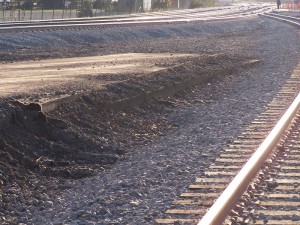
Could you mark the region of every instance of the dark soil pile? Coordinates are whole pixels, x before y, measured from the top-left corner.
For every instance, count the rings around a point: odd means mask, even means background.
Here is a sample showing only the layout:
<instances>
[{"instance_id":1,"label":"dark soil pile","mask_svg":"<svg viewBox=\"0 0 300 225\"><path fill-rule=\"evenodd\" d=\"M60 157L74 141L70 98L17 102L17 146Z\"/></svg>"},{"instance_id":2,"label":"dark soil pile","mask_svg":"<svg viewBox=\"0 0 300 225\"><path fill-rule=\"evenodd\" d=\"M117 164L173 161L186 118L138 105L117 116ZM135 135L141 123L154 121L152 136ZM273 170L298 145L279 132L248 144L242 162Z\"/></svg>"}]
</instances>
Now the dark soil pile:
<instances>
[{"instance_id":1,"label":"dark soil pile","mask_svg":"<svg viewBox=\"0 0 300 225\"><path fill-rule=\"evenodd\" d=\"M129 151L133 145L145 145L159 136L176 127L175 123L170 123L166 118L171 111L176 110L176 103L169 99L148 99L146 103L140 105L135 103L134 97L155 91L162 88L191 79L199 77L206 77L205 83L213 79L218 79L230 75L239 68L245 67L249 59L237 57L231 57L224 55L210 57L198 58L175 67L135 79L131 79L108 85L106 93L94 91L88 96L83 96L75 102L64 104L47 116L43 113L39 104L34 103L26 104L10 99L3 100L2 107L2 117L0 129L0 185L8 188L1 189L3 196L2 206L3 210L7 209L6 205L17 201L19 192L26 192L29 186L28 175L40 176L45 178L50 177L74 178L76 179L92 175L114 164L121 156ZM126 100L121 109L117 106ZM15 186L17 191L11 191L11 186Z\"/></svg>"}]
</instances>

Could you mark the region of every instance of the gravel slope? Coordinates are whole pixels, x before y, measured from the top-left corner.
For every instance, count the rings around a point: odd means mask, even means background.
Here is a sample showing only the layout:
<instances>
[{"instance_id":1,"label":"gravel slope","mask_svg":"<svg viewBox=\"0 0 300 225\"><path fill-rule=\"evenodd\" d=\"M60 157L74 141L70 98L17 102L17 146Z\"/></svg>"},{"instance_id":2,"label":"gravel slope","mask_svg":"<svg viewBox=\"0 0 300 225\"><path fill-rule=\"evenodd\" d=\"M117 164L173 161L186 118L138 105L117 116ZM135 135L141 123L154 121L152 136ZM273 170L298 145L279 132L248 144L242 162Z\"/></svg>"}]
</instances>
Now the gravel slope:
<instances>
[{"instance_id":1,"label":"gravel slope","mask_svg":"<svg viewBox=\"0 0 300 225\"><path fill-rule=\"evenodd\" d=\"M220 22L216 23L192 24L173 26L112 30L84 32L69 32L60 39L54 46L79 44L83 44L83 48L88 48L84 43L91 42L105 44L104 49L91 50L92 54L100 54L131 51L141 52L148 51L154 52L221 53L231 56L240 56L258 59L260 63L251 68L243 70L222 79L217 79L182 93L170 100L174 105L160 115L169 123L176 124L177 128L157 138L152 142L145 142L135 143L129 153L115 163L112 167L105 170L93 177L76 180L62 180L58 178L51 178L47 183L51 188L41 184L38 190L32 190L33 196L42 195L38 197L43 200L43 207L35 207L34 202L36 198L31 196L29 200L21 200L18 206L18 222L38 224L153 224L155 219L171 204L172 200L212 162L220 150L233 140L263 109L266 104L271 101L273 97L288 78L300 60L300 41L298 31L294 28L278 22L263 18L258 18L253 20ZM48 40L44 41L43 33L37 34L24 34L24 43L17 39L10 41L9 35L1 36L2 50L15 49L33 46L39 47L53 43L56 32L47 34ZM87 54L83 49L79 48L78 54ZM52 56L61 54L50 49ZM100 32L109 32L109 35L101 33L101 39L97 38ZM125 46L124 41L129 41ZM150 108L148 113L153 113ZM112 47L109 43L115 43ZM70 55L75 53L66 52ZM121 39L122 43L117 41Z\"/></svg>"}]
</instances>

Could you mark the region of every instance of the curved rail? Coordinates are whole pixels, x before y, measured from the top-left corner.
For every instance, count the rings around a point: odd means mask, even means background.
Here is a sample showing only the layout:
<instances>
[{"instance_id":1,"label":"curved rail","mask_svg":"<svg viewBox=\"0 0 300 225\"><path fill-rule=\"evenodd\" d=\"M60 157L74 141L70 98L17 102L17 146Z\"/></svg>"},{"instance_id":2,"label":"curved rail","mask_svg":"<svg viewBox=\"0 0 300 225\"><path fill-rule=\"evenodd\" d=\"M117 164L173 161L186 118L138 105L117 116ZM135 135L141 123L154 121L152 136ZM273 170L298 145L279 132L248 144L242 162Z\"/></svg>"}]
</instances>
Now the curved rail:
<instances>
[{"instance_id":1,"label":"curved rail","mask_svg":"<svg viewBox=\"0 0 300 225\"><path fill-rule=\"evenodd\" d=\"M88 23L94 22L117 21L134 21L143 20L148 18L163 17L167 18L168 17L175 17L179 15L183 16L187 15L191 16L194 14L198 15L199 14L206 15L215 13L215 11L219 11L222 9L220 8L216 8L212 9L202 10L197 9L197 10L174 11L169 11L157 13L157 12L137 14L126 15L108 16L96 17L74 18L47 20L20 21L15 22L17 21L0 22L0 27L26 26L35 25L45 25L49 24L50 25L56 24ZM227 8L222 8L225 9Z\"/></svg>"},{"instance_id":2,"label":"curved rail","mask_svg":"<svg viewBox=\"0 0 300 225\"><path fill-rule=\"evenodd\" d=\"M201 177L197 177L194 183L188 186L188 191L180 195L180 199L173 202L171 209L167 210L163 218L156 220L158 224L174 224L174 222L203 225L212 225L221 224L225 219L236 221L242 218L243 208L244 201L251 201L250 191L246 197L240 198L248 188L253 179L264 164L265 160L270 157L268 153L274 154L274 148L281 136L280 134L288 128L291 121L300 108L299 78L299 67L297 67L295 73L278 94L278 96L267 106L267 110L254 120L248 128L234 141L224 151ZM291 102L296 99L283 116L280 118L287 106L287 100ZM299 26L296 19L293 24ZM284 134L284 142L288 135ZM275 215L287 215L283 213ZM295 19L290 16L289 20ZM287 224L298 224L296 223L284 223ZM296 210L289 212L293 214ZM202 216L202 221L198 221ZM272 223L276 225L282 223ZM266 213L275 213L269 211ZM207 211L208 207L212 208ZM277 15L269 15L273 17ZM299 176L299 172L295 175ZM295 94L298 95L295 99ZM276 122L280 119L279 123ZM270 132L273 127L274 129Z\"/></svg>"},{"instance_id":3,"label":"curved rail","mask_svg":"<svg viewBox=\"0 0 300 225\"><path fill-rule=\"evenodd\" d=\"M295 100L283 116L264 141L245 165L232 181L213 205L197 225L212 225L221 224L232 209L237 201L247 188L251 181L257 173L264 162L281 137L299 109L300 107L300 92ZM296 26L300 29L300 19L297 17L282 15L275 13L264 13L263 16L282 21Z\"/></svg>"},{"instance_id":4,"label":"curved rail","mask_svg":"<svg viewBox=\"0 0 300 225\"><path fill-rule=\"evenodd\" d=\"M198 224L199 225L216 225L221 224L235 205L235 204L242 194L244 193L251 181L257 173L266 159L269 155L280 139L283 134L286 130L290 124L300 107L300 92L294 101L267 137L249 160L241 170L234 178L218 199L204 216Z\"/></svg>"},{"instance_id":5,"label":"curved rail","mask_svg":"<svg viewBox=\"0 0 300 225\"><path fill-rule=\"evenodd\" d=\"M300 28L300 19L299 17L295 17L283 15L276 13L265 13L261 15L263 16L274 19L284 22L294 25Z\"/></svg>"},{"instance_id":6,"label":"curved rail","mask_svg":"<svg viewBox=\"0 0 300 225\"><path fill-rule=\"evenodd\" d=\"M256 16L259 14L270 10L270 6L268 4L264 5L255 5L251 7L246 7L224 8L222 11L218 8L214 10L189 10L177 12L156 13L146 14L143 16L138 16L122 17L122 16L106 18L73 19L64 20L44 21L8 23L0 23L0 32L30 31L31 30L58 29L88 28L103 27L109 26L136 25L160 24L181 23L221 20L245 18Z\"/></svg>"}]
</instances>

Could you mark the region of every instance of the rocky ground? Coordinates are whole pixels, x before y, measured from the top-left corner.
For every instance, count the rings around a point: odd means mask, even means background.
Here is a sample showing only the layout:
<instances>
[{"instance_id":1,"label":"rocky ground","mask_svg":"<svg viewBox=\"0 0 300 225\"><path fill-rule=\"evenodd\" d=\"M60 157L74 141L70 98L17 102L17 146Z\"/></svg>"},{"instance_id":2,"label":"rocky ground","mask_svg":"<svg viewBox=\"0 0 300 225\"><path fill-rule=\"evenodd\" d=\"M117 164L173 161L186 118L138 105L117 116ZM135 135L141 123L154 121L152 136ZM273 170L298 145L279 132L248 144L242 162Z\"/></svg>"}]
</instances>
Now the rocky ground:
<instances>
[{"instance_id":1,"label":"rocky ground","mask_svg":"<svg viewBox=\"0 0 300 225\"><path fill-rule=\"evenodd\" d=\"M84 31L53 32L32 34L24 33L18 37L12 34L6 34L0 37L0 55L3 63L22 60L125 53L131 52L172 53L196 53L202 57L184 60L163 72L154 73L150 76L130 79L125 75L117 77L121 81L107 86L107 91L101 93L96 90L72 103L65 104L47 114L42 113L37 104L24 105L18 101L30 98L30 94L18 94L2 98L0 112L0 181L2 197L0 213L0 223L8 224L153 224L155 219L171 204L172 200L212 162L220 150L233 140L263 109L289 77L300 60L300 44L299 33L294 27L260 17L255 19L206 23ZM150 92L163 86L208 74L210 78L195 87L191 87L170 98L151 100L146 103L119 110L109 107L118 100ZM37 99L42 94L44 90L37 89ZM117 79L108 74L107 79ZM251 60L258 60L246 66Z\"/></svg>"}]
</instances>

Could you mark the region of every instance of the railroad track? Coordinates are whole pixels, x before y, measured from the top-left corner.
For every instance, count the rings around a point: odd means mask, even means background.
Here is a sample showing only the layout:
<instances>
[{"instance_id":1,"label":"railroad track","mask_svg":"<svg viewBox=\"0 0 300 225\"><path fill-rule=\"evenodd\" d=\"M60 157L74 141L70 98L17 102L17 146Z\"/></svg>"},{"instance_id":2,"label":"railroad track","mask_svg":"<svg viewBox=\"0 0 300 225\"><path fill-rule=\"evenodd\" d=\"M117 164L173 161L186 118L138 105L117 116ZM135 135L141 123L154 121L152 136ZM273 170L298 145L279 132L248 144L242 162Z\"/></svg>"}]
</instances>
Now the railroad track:
<instances>
[{"instance_id":1,"label":"railroad track","mask_svg":"<svg viewBox=\"0 0 300 225\"><path fill-rule=\"evenodd\" d=\"M254 17L260 14L271 10L269 3L260 5L252 5L221 8L217 8L205 10L201 9L191 10L171 11L162 13L149 13L129 16L105 17L82 19L66 19L25 22L12 22L0 23L0 33L9 32L39 31L52 30L81 29L98 29L107 27L122 26L152 25L158 25L174 23L182 23L210 21L245 18Z\"/></svg>"},{"instance_id":2,"label":"railroad track","mask_svg":"<svg viewBox=\"0 0 300 225\"><path fill-rule=\"evenodd\" d=\"M300 90L300 63L291 78L268 106L266 111L253 121L249 127L231 144L220 155L209 167L202 177L197 177L195 183L189 185L187 192L181 194L179 199L175 200L170 209L167 210L164 217L155 221L159 224L197 224L200 220L238 173L264 140L288 107ZM299 125L300 115L297 114L296 122L289 134L285 134L285 138L280 140L279 146L272 148L272 152L264 164L264 168L257 175L244 194L236 205L230 212L225 224L266 224L265 221L268 220L270 224L300 224L300 197L299 193L300 187L300 129ZM220 224L220 222L211 223L206 220L198 224ZM212 214L217 215L214 208ZM275 203L273 203L279 199L283 200Z\"/></svg>"},{"instance_id":3,"label":"railroad track","mask_svg":"<svg viewBox=\"0 0 300 225\"><path fill-rule=\"evenodd\" d=\"M196 178L195 183L188 186L188 190L179 197L165 213L163 217L156 220L157 224L196 224L200 225L219 224L259 224L288 225L300 224L300 119L300 63L289 80L261 115L253 121L247 129L221 153L217 159L209 167L201 177ZM287 22L297 26L298 18L283 16L268 12L265 16ZM283 118L289 118L287 125L283 126ZM282 134L278 135L276 130L283 130ZM286 112L294 112L287 117ZM276 136L277 140L272 140L272 136Z\"/></svg>"},{"instance_id":4,"label":"railroad track","mask_svg":"<svg viewBox=\"0 0 300 225\"><path fill-rule=\"evenodd\" d=\"M280 14L278 13L273 12L270 12L262 14L264 16L269 18L274 19L290 24L294 25L299 28L300 28L300 18L298 17L289 16Z\"/></svg>"}]
</instances>

